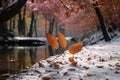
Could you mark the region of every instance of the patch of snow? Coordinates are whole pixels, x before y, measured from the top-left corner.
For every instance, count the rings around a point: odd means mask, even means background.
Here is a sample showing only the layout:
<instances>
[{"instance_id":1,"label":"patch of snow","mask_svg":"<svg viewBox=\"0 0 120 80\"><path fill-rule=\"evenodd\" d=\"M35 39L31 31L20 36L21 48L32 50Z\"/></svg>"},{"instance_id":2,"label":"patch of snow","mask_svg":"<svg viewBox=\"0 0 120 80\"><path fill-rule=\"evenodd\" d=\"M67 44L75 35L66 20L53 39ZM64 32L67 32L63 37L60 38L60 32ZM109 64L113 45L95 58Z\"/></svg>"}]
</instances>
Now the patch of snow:
<instances>
[{"instance_id":1,"label":"patch of snow","mask_svg":"<svg viewBox=\"0 0 120 80\"><path fill-rule=\"evenodd\" d=\"M15 76L10 77L8 80L119 80L120 78L120 37L117 37L115 38L109 42L105 42L103 41L96 44L83 47L83 49L78 53L74 55L74 58L76 60L77 64L76 66L72 65L69 61L68 58L73 56L72 54L71 54L67 51L64 52L64 54L60 54L55 56L53 56L45 60L42 60L35 64L29 69L20 73Z\"/></svg>"}]
</instances>

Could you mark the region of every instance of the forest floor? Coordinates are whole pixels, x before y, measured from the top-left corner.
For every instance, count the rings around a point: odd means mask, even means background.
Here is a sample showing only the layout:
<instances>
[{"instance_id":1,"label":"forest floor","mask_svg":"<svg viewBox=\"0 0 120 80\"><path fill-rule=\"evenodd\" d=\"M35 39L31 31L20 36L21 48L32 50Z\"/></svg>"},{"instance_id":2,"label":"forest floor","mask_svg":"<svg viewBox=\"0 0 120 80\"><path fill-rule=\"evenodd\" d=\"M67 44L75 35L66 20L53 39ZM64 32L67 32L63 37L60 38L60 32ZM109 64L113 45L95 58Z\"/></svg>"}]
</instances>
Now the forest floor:
<instances>
[{"instance_id":1,"label":"forest floor","mask_svg":"<svg viewBox=\"0 0 120 80\"><path fill-rule=\"evenodd\" d=\"M72 57L73 55L71 54L67 51L66 50L64 54L60 54L59 57L56 55L46 59L47 60L42 60L35 64L29 69L27 69L14 76L12 76L7 80L119 80L120 78L120 33L110 41L109 42L101 41L96 44L92 45L84 46L80 52L74 55L74 56L75 61L77 62L76 65L72 65L69 60L69 57Z\"/></svg>"}]
</instances>

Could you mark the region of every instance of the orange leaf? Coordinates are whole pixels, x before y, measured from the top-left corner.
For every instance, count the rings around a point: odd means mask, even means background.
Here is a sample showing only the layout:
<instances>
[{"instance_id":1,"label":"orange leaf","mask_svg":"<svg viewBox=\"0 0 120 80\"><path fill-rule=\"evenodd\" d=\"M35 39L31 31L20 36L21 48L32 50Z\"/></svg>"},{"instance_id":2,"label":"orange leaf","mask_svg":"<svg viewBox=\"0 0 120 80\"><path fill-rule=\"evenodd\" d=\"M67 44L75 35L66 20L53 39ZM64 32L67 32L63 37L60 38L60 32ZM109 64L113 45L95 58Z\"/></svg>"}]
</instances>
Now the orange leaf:
<instances>
[{"instance_id":1,"label":"orange leaf","mask_svg":"<svg viewBox=\"0 0 120 80\"><path fill-rule=\"evenodd\" d=\"M68 50L71 54L75 54L79 52L79 50L80 52L83 46L83 44L81 43L74 43L76 44L71 45Z\"/></svg>"},{"instance_id":2,"label":"orange leaf","mask_svg":"<svg viewBox=\"0 0 120 80\"><path fill-rule=\"evenodd\" d=\"M52 35L50 34L46 34L46 37L48 42L52 48L58 49L59 46L58 43L57 39Z\"/></svg>"},{"instance_id":3,"label":"orange leaf","mask_svg":"<svg viewBox=\"0 0 120 80\"><path fill-rule=\"evenodd\" d=\"M72 65L76 66L77 62L75 61L73 57L69 57L69 60Z\"/></svg>"},{"instance_id":4,"label":"orange leaf","mask_svg":"<svg viewBox=\"0 0 120 80\"><path fill-rule=\"evenodd\" d=\"M59 42L61 47L64 48L67 46L67 41L65 37L62 33L58 31L58 36Z\"/></svg>"}]
</instances>

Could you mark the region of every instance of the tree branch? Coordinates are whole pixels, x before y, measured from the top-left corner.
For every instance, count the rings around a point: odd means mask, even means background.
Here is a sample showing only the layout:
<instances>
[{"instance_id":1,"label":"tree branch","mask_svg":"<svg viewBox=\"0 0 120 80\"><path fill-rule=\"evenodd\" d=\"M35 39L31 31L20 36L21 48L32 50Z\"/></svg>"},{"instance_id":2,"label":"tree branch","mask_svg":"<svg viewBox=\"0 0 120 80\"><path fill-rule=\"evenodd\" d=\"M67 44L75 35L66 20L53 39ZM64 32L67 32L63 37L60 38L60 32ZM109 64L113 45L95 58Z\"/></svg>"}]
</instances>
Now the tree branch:
<instances>
[{"instance_id":1,"label":"tree branch","mask_svg":"<svg viewBox=\"0 0 120 80\"><path fill-rule=\"evenodd\" d=\"M67 9L71 10L73 9L68 6L64 4L62 0L59 0L62 5Z\"/></svg>"},{"instance_id":2,"label":"tree branch","mask_svg":"<svg viewBox=\"0 0 120 80\"><path fill-rule=\"evenodd\" d=\"M12 4L11 2L11 5L7 6L6 8L1 10L0 13L0 24L1 24L7 21L18 13L19 13L19 12L22 7L26 2L28 0L14 0Z\"/></svg>"}]
</instances>

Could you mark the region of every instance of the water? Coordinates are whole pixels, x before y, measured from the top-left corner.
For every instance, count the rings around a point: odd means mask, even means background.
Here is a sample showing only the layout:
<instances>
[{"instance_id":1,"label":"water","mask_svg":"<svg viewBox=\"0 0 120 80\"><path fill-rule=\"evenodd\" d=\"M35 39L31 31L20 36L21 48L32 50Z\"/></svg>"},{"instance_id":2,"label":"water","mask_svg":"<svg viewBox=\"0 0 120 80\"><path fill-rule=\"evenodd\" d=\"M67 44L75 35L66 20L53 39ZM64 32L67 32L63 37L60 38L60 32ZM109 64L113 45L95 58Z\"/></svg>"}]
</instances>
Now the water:
<instances>
[{"instance_id":1,"label":"water","mask_svg":"<svg viewBox=\"0 0 120 80\"><path fill-rule=\"evenodd\" d=\"M23 70L30 67L34 64L42 59L45 59L49 57L50 56L48 47L47 46L31 47L9 47L9 49L7 45L6 47L1 47L0 50L0 80L4 80L10 76L11 74L15 74L22 70Z\"/></svg>"},{"instance_id":2,"label":"water","mask_svg":"<svg viewBox=\"0 0 120 80\"><path fill-rule=\"evenodd\" d=\"M34 46L30 47L23 47L25 46L21 47L18 46L16 47L9 46L5 45L7 46L2 47L4 46L0 46L0 80L6 80L10 75L19 73L21 71L32 66L34 64L39 61L47 58L54 55L59 53L60 51L58 53L58 51L51 48L50 46L46 45L39 46L35 47ZM72 42L68 42L68 45L72 44Z\"/></svg>"}]
</instances>

